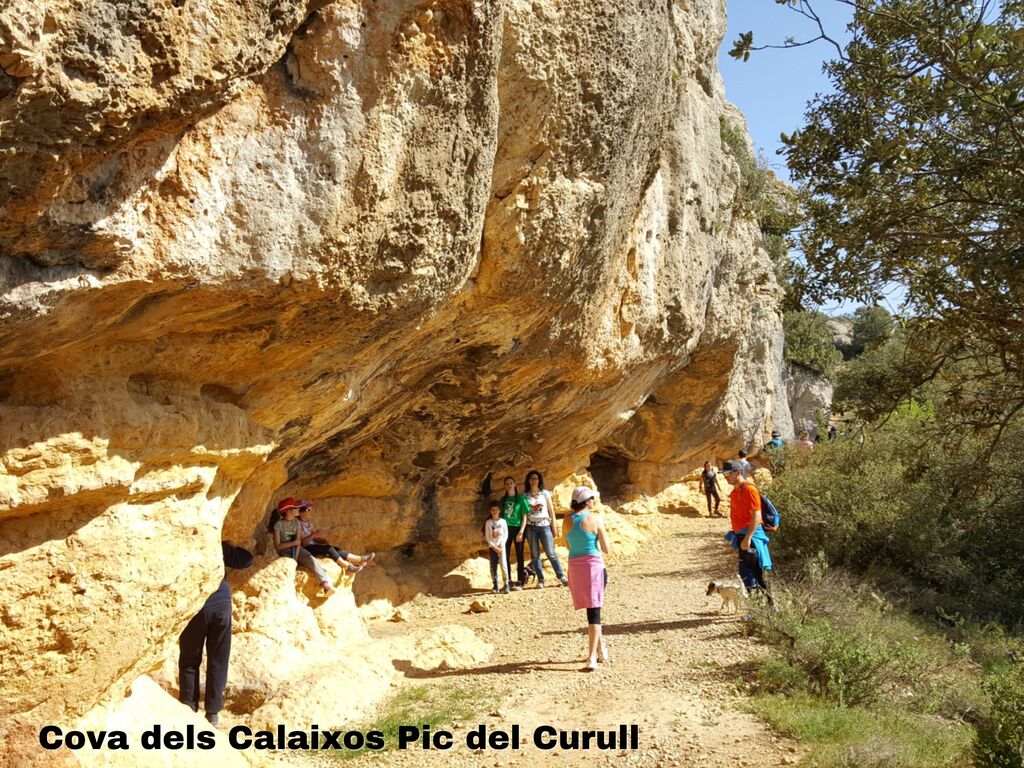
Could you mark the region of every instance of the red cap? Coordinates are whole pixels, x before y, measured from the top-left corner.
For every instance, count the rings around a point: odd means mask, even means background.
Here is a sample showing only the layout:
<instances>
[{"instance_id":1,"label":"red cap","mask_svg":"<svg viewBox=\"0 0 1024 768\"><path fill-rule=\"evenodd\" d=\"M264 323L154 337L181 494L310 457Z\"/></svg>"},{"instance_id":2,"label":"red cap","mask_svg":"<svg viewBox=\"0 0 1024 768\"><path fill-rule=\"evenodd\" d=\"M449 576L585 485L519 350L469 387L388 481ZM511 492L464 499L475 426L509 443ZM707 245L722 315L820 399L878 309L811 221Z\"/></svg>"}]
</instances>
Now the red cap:
<instances>
[{"instance_id":1,"label":"red cap","mask_svg":"<svg viewBox=\"0 0 1024 768\"><path fill-rule=\"evenodd\" d=\"M279 513L291 508L299 508L300 504L299 501L292 497L287 497L278 502L277 506L277 510Z\"/></svg>"}]
</instances>

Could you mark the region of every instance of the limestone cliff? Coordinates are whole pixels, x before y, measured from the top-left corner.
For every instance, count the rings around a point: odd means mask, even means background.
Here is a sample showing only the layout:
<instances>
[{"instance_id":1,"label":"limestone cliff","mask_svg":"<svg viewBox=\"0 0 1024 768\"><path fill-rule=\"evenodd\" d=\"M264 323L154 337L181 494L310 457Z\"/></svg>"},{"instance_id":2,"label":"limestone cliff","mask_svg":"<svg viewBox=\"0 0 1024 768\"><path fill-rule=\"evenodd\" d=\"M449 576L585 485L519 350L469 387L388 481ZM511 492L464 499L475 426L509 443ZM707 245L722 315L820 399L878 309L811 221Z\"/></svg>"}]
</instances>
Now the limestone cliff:
<instances>
[{"instance_id":1,"label":"limestone cliff","mask_svg":"<svg viewBox=\"0 0 1024 768\"><path fill-rule=\"evenodd\" d=\"M43 721L72 719L124 692L135 677L160 665L182 627L221 578L219 539L248 540L278 494L316 497L321 524L355 547L463 556L477 547L480 496L498 488L502 476L539 466L552 484L590 466L610 498L659 493L703 458L760 441L773 422L786 420L778 291L756 224L732 214L739 168L721 148L720 118L730 114L714 60L725 27L724 3L576 0L230 0L108 0L89 4L16 0L0 11L0 491L1 716L26 734Z\"/></svg>"},{"instance_id":2,"label":"limestone cliff","mask_svg":"<svg viewBox=\"0 0 1024 768\"><path fill-rule=\"evenodd\" d=\"M818 424L827 424L831 416L833 393L833 385L830 380L816 372L794 363L788 363L786 373L786 384L789 406L795 429L808 432L812 437L818 434Z\"/></svg>"}]
</instances>

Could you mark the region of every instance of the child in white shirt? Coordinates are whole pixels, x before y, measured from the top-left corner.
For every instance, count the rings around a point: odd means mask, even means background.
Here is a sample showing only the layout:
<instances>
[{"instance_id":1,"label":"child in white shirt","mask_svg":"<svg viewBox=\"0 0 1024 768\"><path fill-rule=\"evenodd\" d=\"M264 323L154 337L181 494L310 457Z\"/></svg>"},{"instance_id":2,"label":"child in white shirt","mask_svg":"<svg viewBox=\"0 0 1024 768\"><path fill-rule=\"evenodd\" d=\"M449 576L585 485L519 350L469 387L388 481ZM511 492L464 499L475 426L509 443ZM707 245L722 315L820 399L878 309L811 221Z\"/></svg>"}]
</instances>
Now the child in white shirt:
<instances>
[{"instance_id":1,"label":"child in white shirt","mask_svg":"<svg viewBox=\"0 0 1024 768\"><path fill-rule=\"evenodd\" d=\"M491 501L489 509L490 518L484 523L484 536L489 548L490 567L493 584L492 593L499 593L497 569L500 562L504 585L502 591L510 594L510 586L508 565L505 544L509 535L508 526L505 520L501 518L501 506L499 501Z\"/></svg>"}]
</instances>

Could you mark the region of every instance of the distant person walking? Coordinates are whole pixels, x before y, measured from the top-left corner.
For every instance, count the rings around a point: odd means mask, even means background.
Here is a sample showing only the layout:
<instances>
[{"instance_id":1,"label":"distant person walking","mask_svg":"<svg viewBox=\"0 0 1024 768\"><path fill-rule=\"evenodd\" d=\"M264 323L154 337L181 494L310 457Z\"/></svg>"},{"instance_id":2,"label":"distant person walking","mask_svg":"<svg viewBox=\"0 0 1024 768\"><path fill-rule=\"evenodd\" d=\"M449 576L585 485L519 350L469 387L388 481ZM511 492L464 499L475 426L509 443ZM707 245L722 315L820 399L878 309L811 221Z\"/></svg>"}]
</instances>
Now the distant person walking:
<instances>
[{"instance_id":1,"label":"distant person walking","mask_svg":"<svg viewBox=\"0 0 1024 768\"><path fill-rule=\"evenodd\" d=\"M721 501L717 487L717 473L711 463L706 461L701 476L702 481L707 503L709 517L721 517L723 516L719 511ZM714 509L712 512L712 499L714 499Z\"/></svg>"},{"instance_id":2,"label":"distant person walking","mask_svg":"<svg viewBox=\"0 0 1024 768\"><path fill-rule=\"evenodd\" d=\"M597 668L598 656L602 662L609 662L608 650L603 637L601 611L608 576L602 553L609 554L607 537L602 518L593 513L597 495L594 490L582 486L576 488L572 495L571 506L572 512L563 520L562 531L569 543L569 588L575 610L587 609L588 658L584 671L593 671Z\"/></svg>"},{"instance_id":3,"label":"distant person walking","mask_svg":"<svg viewBox=\"0 0 1024 768\"><path fill-rule=\"evenodd\" d=\"M506 553L506 561L511 569L511 554L513 547L516 555L517 575L517 580L512 586L513 590L522 590L526 578L524 552L524 540L530 507L524 495L519 493L514 478L510 476L504 479L505 495L500 499L502 517L507 523L509 534L505 545Z\"/></svg>"},{"instance_id":4,"label":"distant person walking","mask_svg":"<svg viewBox=\"0 0 1024 768\"><path fill-rule=\"evenodd\" d=\"M554 547L553 526L555 519L553 500L550 491L545 490L541 473L535 469L526 474L525 483L526 488L525 497L530 509L526 531L537 580L537 588L544 588L545 584L541 558L541 548L545 552L557 579L563 586L568 584L559 559Z\"/></svg>"},{"instance_id":5,"label":"distant person walking","mask_svg":"<svg viewBox=\"0 0 1024 768\"><path fill-rule=\"evenodd\" d=\"M204 715L212 726L219 726L219 713L223 708L223 695L227 682L231 645L231 592L225 574L218 588L206 601L198 613L193 617L179 636L179 700L194 711L198 711L200 687L199 682L204 646L206 650L206 670L204 704ZM235 569L247 568L252 565L253 556L246 550L222 541L222 555L224 566Z\"/></svg>"},{"instance_id":6,"label":"distant person walking","mask_svg":"<svg viewBox=\"0 0 1024 768\"><path fill-rule=\"evenodd\" d=\"M771 439L764 445L764 452L768 459L770 469L774 475L783 470L785 462L784 450L785 446L780 433L777 429L771 432Z\"/></svg>"},{"instance_id":7,"label":"distant person walking","mask_svg":"<svg viewBox=\"0 0 1024 768\"><path fill-rule=\"evenodd\" d=\"M833 441L837 439L838 435L838 431L836 426L834 424L830 424L827 429L827 436L829 441Z\"/></svg>"},{"instance_id":8,"label":"distant person walking","mask_svg":"<svg viewBox=\"0 0 1024 768\"><path fill-rule=\"evenodd\" d=\"M753 474L754 468L752 464L748 459L748 454L746 450L742 450L738 451L739 463L742 469L742 473L745 478L750 478Z\"/></svg>"},{"instance_id":9,"label":"distant person walking","mask_svg":"<svg viewBox=\"0 0 1024 768\"><path fill-rule=\"evenodd\" d=\"M808 431L802 431L799 436L799 439L795 446L800 450L805 451L813 451L815 446L814 442L810 438Z\"/></svg>"},{"instance_id":10,"label":"distant person walking","mask_svg":"<svg viewBox=\"0 0 1024 768\"><path fill-rule=\"evenodd\" d=\"M769 539L762 526L761 497L756 485L743 477L739 462L726 460L721 471L727 481L733 488L730 497L730 514L731 530L725 537L732 547L738 549L739 561L738 569L740 577L748 591L764 593L770 605L774 605L764 573L773 567L768 547Z\"/></svg>"},{"instance_id":11,"label":"distant person walking","mask_svg":"<svg viewBox=\"0 0 1024 768\"><path fill-rule=\"evenodd\" d=\"M492 592L496 594L499 592L498 583L498 568L500 564L503 582L503 592L510 593L510 582L509 567L507 558L506 543L509 536L509 530L506 521L501 518L501 503L496 500L489 503L489 517L484 524L484 536L487 544L490 563L490 569L493 585Z\"/></svg>"}]
</instances>

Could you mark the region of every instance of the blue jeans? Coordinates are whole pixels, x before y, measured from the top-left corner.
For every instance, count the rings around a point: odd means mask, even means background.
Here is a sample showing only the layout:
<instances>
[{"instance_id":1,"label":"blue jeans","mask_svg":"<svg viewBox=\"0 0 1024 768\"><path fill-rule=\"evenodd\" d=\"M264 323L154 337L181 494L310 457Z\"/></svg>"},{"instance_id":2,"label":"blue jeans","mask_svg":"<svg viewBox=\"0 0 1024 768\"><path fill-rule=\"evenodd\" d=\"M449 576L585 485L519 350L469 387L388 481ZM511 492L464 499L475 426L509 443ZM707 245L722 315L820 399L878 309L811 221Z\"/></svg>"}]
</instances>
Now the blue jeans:
<instances>
[{"instance_id":1,"label":"blue jeans","mask_svg":"<svg viewBox=\"0 0 1024 768\"><path fill-rule=\"evenodd\" d=\"M541 563L541 547L542 547L554 571L555 575L561 582L564 578L564 573L559 559L555 551L553 534L550 526L537 526L528 524L526 530L527 537L530 547L533 565L539 585L544 583L544 576Z\"/></svg>"},{"instance_id":2,"label":"blue jeans","mask_svg":"<svg viewBox=\"0 0 1024 768\"><path fill-rule=\"evenodd\" d=\"M743 583L749 592L754 593L759 592L764 594L770 607L774 603L769 586L765 578L764 572L759 563L758 558L752 547L749 551L739 550L738 572Z\"/></svg>"}]
</instances>

